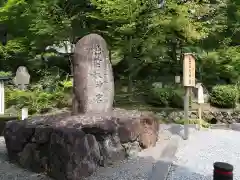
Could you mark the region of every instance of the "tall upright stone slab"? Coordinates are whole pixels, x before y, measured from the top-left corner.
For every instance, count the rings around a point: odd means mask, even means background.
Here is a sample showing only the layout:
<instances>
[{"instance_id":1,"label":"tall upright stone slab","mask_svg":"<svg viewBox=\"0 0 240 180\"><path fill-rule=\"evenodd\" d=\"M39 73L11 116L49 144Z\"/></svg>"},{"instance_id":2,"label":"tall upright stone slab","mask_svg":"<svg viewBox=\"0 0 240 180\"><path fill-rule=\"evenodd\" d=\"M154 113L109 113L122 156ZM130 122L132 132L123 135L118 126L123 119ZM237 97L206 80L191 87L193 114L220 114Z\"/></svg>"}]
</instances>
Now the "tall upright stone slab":
<instances>
[{"instance_id":1,"label":"tall upright stone slab","mask_svg":"<svg viewBox=\"0 0 240 180\"><path fill-rule=\"evenodd\" d=\"M15 81L14 80L15 85L17 85L19 89L24 90L26 90L28 83L29 85L30 79L30 74L28 72L27 68L24 66L19 66L16 72ZM28 118L28 109L29 108L25 107L23 108L22 109L22 117L21 119L23 120L27 118Z\"/></svg>"},{"instance_id":2,"label":"tall upright stone slab","mask_svg":"<svg viewBox=\"0 0 240 180\"><path fill-rule=\"evenodd\" d=\"M106 42L100 35L94 34L90 34L85 36L77 42L75 49L73 63L73 110L72 108L73 114L92 112L97 113L113 111L112 110L114 95L114 82L112 68L111 63L109 59L109 53Z\"/></svg>"},{"instance_id":3,"label":"tall upright stone slab","mask_svg":"<svg viewBox=\"0 0 240 180\"><path fill-rule=\"evenodd\" d=\"M16 72L15 83L14 81L15 85L17 85L19 89L24 90L25 90L27 85L29 84L30 80L30 76L26 67L24 66L19 66Z\"/></svg>"}]
</instances>

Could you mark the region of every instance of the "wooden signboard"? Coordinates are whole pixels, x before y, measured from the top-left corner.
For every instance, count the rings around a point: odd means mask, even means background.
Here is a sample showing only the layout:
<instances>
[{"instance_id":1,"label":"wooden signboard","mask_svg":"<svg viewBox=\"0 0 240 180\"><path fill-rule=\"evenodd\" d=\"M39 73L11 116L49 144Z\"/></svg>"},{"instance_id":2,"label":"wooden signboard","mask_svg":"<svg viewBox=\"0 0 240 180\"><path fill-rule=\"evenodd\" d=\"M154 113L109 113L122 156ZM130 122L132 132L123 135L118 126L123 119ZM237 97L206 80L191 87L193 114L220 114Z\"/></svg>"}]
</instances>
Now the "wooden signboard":
<instances>
[{"instance_id":1,"label":"wooden signboard","mask_svg":"<svg viewBox=\"0 0 240 180\"><path fill-rule=\"evenodd\" d=\"M195 57L190 53L186 53L185 55L184 53L183 69L183 85L187 87L195 87Z\"/></svg>"}]
</instances>

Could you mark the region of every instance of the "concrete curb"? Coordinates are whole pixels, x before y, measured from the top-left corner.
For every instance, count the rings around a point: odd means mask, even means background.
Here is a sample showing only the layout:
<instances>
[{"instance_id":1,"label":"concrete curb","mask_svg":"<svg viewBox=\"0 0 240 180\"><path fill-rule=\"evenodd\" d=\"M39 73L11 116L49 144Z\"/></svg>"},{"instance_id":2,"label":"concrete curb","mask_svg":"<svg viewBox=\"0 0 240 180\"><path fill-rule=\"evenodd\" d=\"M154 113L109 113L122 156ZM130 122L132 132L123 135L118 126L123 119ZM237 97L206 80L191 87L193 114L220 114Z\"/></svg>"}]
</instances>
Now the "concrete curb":
<instances>
[{"instance_id":1,"label":"concrete curb","mask_svg":"<svg viewBox=\"0 0 240 180\"><path fill-rule=\"evenodd\" d=\"M240 131L240 123L233 123L229 125L230 129L237 131Z\"/></svg>"},{"instance_id":2,"label":"concrete curb","mask_svg":"<svg viewBox=\"0 0 240 180\"><path fill-rule=\"evenodd\" d=\"M183 126L178 124L169 124L167 125L160 125L162 131L169 135L169 141L163 149L159 157L155 163L153 165L152 169L151 174L149 174L148 180L165 180L167 177L173 162L175 159L176 158L175 155L177 151L179 143L182 139L182 136Z\"/></svg>"},{"instance_id":3,"label":"concrete curb","mask_svg":"<svg viewBox=\"0 0 240 180\"><path fill-rule=\"evenodd\" d=\"M229 124L211 124L209 128L212 129L230 129L230 128Z\"/></svg>"},{"instance_id":4,"label":"concrete curb","mask_svg":"<svg viewBox=\"0 0 240 180\"><path fill-rule=\"evenodd\" d=\"M168 177L170 169L173 163L176 159L176 157L175 155L178 149L179 145L179 143L184 141L183 138L183 136L184 126L179 124L170 124L169 123L168 128L164 129L168 131L171 133L171 138L170 138L168 143L164 148L159 158L155 164L153 165L151 173L149 176L148 180L166 180L167 176ZM189 129L189 134L196 132L197 132L198 126L194 124L188 125Z\"/></svg>"}]
</instances>

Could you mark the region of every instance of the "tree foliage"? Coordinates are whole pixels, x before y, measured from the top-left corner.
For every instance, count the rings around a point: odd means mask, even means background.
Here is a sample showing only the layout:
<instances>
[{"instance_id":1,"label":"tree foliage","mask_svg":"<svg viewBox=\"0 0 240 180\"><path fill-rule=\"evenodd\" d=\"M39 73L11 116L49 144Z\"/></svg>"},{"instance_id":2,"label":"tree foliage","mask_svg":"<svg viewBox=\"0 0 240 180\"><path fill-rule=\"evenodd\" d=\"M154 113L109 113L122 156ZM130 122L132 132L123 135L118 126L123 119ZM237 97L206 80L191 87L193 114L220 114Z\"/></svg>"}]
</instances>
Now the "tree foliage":
<instances>
[{"instance_id":1,"label":"tree foliage","mask_svg":"<svg viewBox=\"0 0 240 180\"><path fill-rule=\"evenodd\" d=\"M53 0L49 1L45 0L38 1L28 0L9 0L5 1L1 1L0 16L0 23L6 25L8 30L8 42L6 46L0 46L0 65L4 70L11 71L15 71L18 65L24 65L28 67L31 73L37 77L40 69L46 71L55 66L70 74L69 69L65 67L69 65L67 56L54 52L48 53L45 48L54 44L60 44L66 41L74 43L80 38L85 35L93 32L101 34L107 41L112 55L112 62L116 65L114 69L116 78L127 79L131 83L139 78L156 77L160 75L178 75L182 73L181 61L183 52L192 52L196 54L197 60L197 77L210 86L216 84L220 81L224 83L236 83L239 79L240 59L240 48L238 39L240 38L240 2L237 0L205 0L199 1L195 0L191 1L168 0L160 3L156 0L83 0L79 1L75 0Z\"/></svg>"}]
</instances>

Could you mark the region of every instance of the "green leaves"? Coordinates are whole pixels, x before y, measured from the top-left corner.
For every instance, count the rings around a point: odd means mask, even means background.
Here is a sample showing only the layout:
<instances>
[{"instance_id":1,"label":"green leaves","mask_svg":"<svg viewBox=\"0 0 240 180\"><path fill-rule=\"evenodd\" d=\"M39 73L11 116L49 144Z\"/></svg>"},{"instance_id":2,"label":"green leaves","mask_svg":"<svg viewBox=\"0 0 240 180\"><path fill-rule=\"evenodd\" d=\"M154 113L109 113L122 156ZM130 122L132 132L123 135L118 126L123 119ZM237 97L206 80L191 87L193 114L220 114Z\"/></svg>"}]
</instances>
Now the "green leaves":
<instances>
[{"instance_id":1,"label":"green leaves","mask_svg":"<svg viewBox=\"0 0 240 180\"><path fill-rule=\"evenodd\" d=\"M222 108L235 108L236 104L236 98L238 93L239 93L234 86L228 85L217 85L219 86L214 86L211 93L210 99L210 103L215 106Z\"/></svg>"},{"instance_id":2,"label":"green leaves","mask_svg":"<svg viewBox=\"0 0 240 180\"><path fill-rule=\"evenodd\" d=\"M0 22L6 25L8 29L8 37L9 41L6 47L0 46L0 65L9 69L16 68L12 64L16 66L19 64L29 65L33 72L37 72L39 68L47 67L43 57L46 47L54 44L58 45L66 41L74 42L78 39L87 34L92 32L101 34L107 41L113 55L111 60L115 63L122 61L127 66L124 71L129 76L137 77L142 68L148 66L160 72L164 69L171 67L167 72L177 74L181 73L181 63L176 63L184 52L194 52L197 57L197 65L202 69L200 73L204 81L208 81L210 77L214 83L217 79L226 78L230 78L233 83L239 76L240 65L239 61L240 17L240 3L236 0L217 0L213 2L209 0L199 1L190 1L179 3L179 0L167 0L162 8L158 8L158 1L152 0L80 0L53 0L49 1L45 0L38 1L28 0L9 0L5 2L0 2L2 6L0 9ZM66 66L67 58L63 57L58 59L66 59L66 61L62 60L62 66ZM55 59L51 61L61 61Z\"/></svg>"}]
</instances>

